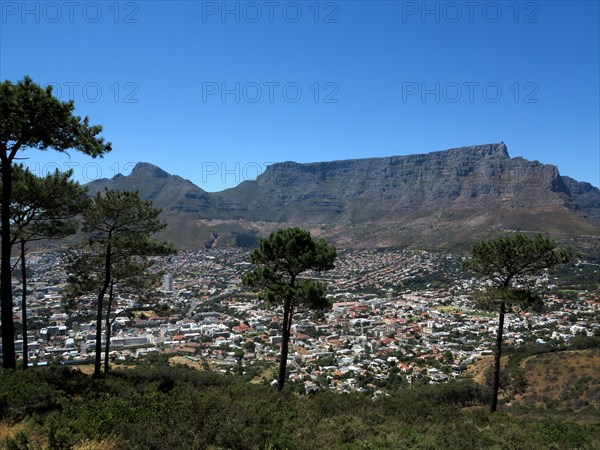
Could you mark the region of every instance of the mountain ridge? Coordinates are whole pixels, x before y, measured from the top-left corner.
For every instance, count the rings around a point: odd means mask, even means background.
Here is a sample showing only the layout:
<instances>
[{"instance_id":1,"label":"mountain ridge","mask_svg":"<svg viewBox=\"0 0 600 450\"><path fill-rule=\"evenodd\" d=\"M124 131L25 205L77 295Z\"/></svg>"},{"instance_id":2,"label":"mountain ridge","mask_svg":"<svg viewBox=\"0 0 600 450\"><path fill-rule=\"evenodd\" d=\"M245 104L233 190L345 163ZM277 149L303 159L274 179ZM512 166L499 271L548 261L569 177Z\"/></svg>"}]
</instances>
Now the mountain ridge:
<instances>
[{"instance_id":1,"label":"mountain ridge","mask_svg":"<svg viewBox=\"0 0 600 450\"><path fill-rule=\"evenodd\" d=\"M118 175L110 179L97 180L87 185L91 194L103 188L139 190L141 196L163 209L163 215L172 229L169 237L182 246L255 244L258 237L282 226L299 225L346 247L436 247L450 249L462 248L476 240L493 236L502 231L521 231L544 232L556 236L571 236L578 242L582 236L600 236L600 189L561 175L557 167L519 157L511 158L504 142L457 148L422 154L304 163L289 161L271 164L254 180L244 181L236 186L219 192L206 192L191 182L149 163L138 163L129 176Z\"/></svg>"}]
</instances>

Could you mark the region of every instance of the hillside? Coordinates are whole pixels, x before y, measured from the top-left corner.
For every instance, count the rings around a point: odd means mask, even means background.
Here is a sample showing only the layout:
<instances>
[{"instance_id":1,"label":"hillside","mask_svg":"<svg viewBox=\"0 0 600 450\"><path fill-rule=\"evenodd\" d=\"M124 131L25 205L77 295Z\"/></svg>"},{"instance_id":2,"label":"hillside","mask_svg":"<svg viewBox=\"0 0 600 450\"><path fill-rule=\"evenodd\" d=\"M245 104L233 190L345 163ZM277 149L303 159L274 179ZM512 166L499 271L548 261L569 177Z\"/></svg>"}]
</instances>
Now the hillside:
<instances>
[{"instance_id":1,"label":"hillside","mask_svg":"<svg viewBox=\"0 0 600 450\"><path fill-rule=\"evenodd\" d=\"M401 448L422 449L440 448L449 449L517 448L522 449L599 449L600 429L597 425L584 425L558 420L547 414L542 421L513 417L501 413L491 414L485 410L486 391L467 381L451 382L447 384L412 386L374 400L367 396L320 392L307 396L285 391L280 393L270 386L242 382L240 378L199 371L188 367L147 366L129 370L117 370L93 383L90 377L76 370L58 367L18 372L0 371L0 444L3 448L18 449L36 448L115 449L218 448L254 449L397 449Z\"/></svg>"},{"instance_id":2,"label":"hillside","mask_svg":"<svg viewBox=\"0 0 600 450\"><path fill-rule=\"evenodd\" d=\"M519 364L526 374L527 386L522 393L516 395L508 406L514 407L524 406L544 409L568 411L593 415L600 418L600 379L598 375L600 368L600 348L585 350L577 350L544 354L526 358Z\"/></svg>"},{"instance_id":3,"label":"hillside","mask_svg":"<svg viewBox=\"0 0 600 450\"><path fill-rule=\"evenodd\" d=\"M600 368L600 347L591 349L554 351L525 357L517 355L510 366L508 362L514 355L503 356L502 361L503 374L516 365L523 376L518 393L509 388L509 392L501 391L501 411L518 415L535 413L541 416L548 414L556 414L575 421L588 422L597 420L600 415L600 380L597 375ZM486 356L469 366L467 373L477 383L484 384L487 372L491 370L493 365L493 356Z\"/></svg>"},{"instance_id":4,"label":"hillside","mask_svg":"<svg viewBox=\"0 0 600 450\"><path fill-rule=\"evenodd\" d=\"M183 247L226 245L252 246L259 237L281 226L299 225L328 238L340 246L369 248L384 247L440 248L463 250L472 243L508 231L547 232L560 242L567 242L584 251L597 249L600 233L600 189L560 175L557 167L509 156L506 145L502 143L459 148L425 154L302 164L287 162L272 164L255 181L245 181L232 189L210 194L188 181L147 163L138 163L130 175L94 181L87 186L92 193L107 186L116 189L139 189L143 197L151 200L162 209L170 226L166 236Z\"/></svg>"}]
</instances>

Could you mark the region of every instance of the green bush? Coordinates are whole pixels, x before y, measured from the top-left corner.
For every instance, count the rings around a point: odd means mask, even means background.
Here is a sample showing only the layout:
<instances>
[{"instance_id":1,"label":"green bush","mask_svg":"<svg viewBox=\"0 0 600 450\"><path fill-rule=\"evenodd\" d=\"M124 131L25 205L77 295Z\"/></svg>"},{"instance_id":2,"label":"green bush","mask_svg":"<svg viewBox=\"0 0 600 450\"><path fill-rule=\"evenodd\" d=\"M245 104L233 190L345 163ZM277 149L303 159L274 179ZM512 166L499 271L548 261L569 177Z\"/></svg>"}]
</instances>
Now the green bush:
<instances>
[{"instance_id":1,"label":"green bush","mask_svg":"<svg viewBox=\"0 0 600 450\"><path fill-rule=\"evenodd\" d=\"M39 448L31 443L46 442L49 448L71 448L85 442L109 441L118 449L195 449L200 448L265 449L362 449L505 448L509 449L568 448L593 448L600 436L598 427L582 426L554 420L538 421L524 420L487 412L486 407L463 409L477 405L487 405L490 391L470 381L456 381L445 384L416 386L397 390L393 395L373 400L367 396L355 394L341 395L326 391L307 396L284 391L280 393L270 386L245 383L241 379L210 372L200 372L188 367L141 366L131 370L120 370L94 381L77 371L60 367L24 372L3 371L0 380L0 396L4 421L26 420L26 424L18 434L1 442L1 448L16 449Z\"/></svg>"},{"instance_id":2,"label":"green bush","mask_svg":"<svg viewBox=\"0 0 600 450\"><path fill-rule=\"evenodd\" d=\"M44 413L56 408L61 397L61 393L54 387L45 381L43 376L45 372L40 372L31 370L25 371L0 370L0 418L13 422L17 422L35 413Z\"/></svg>"}]
</instances>

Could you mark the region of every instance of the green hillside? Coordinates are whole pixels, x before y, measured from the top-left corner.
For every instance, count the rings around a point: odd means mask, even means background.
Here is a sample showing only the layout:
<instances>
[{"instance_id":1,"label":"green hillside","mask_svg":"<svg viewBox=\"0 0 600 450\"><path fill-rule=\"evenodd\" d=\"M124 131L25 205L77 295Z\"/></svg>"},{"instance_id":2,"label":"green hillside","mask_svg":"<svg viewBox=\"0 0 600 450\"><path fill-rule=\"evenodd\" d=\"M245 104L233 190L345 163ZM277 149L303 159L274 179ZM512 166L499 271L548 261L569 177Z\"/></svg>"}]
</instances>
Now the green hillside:
<instances>
[{"instance_id":1,"label":"green hillside","mask_svg":"<svg viewBox=\"0 0 600 450\"><path fill-rule=\"evenodd\" d=\"M415 386L374 400L367 396L341 395L325 392L304 396L288 392L279 393L269 385L245 383L239 378L177 366L146 366L134 369L120 370L93 383L90 377L77 370L59 367L23 372L2 371L0 380L1 446L8 449L241 449L462 449L466 448L541 449L600 448L600 425L584 425L555 419L550 415L537 419L517 418L501 413L491 415L483 405L487 402L487 390L467 380L440 385Z\"/></svg>"}]
</instances>

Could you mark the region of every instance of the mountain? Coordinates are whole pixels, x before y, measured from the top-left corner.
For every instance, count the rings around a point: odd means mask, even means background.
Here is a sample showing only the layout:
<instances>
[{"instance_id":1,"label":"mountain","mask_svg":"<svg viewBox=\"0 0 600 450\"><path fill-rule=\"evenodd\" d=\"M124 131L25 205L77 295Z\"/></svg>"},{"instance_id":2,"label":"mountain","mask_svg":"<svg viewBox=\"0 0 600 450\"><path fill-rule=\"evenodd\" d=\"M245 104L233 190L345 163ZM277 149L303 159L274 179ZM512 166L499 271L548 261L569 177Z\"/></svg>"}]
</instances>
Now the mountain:
<instances>
[{"instance_id":1,"label":"mountain","mask_svg":"<svg viewBox=\"0 0 600 450\"><path fill-rule=\"evenodd\" d=\"M259 237L281 226L300 225L343 246L358 247L395 247L465 249L474 242L508 231L547 232L557 240L572 243L578 248L597 249L600 236L600 189L560 175L557 167L517 157L511 158L504 143L457 148L425 154L301 164L290 162L271 164L255 181L245 181L233 188L215 193L205 192L188 180L172 175L148 163L138 163L130 175L97 180L87 186L92 193L106 186L113 189L138 189L142 197L152 200L170 224L166 235L181 246L218 245L254 245Z\"/></svg>"}]
</instances>

